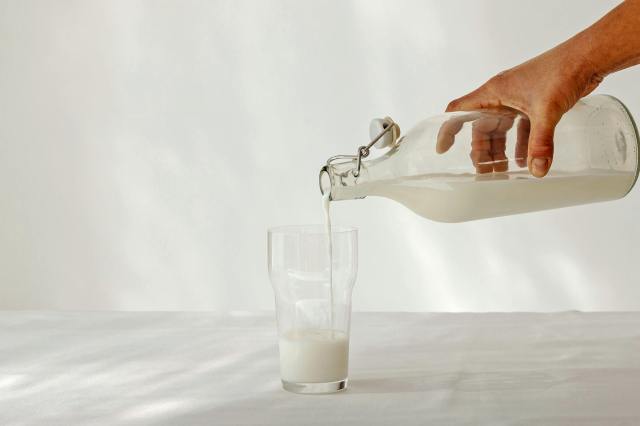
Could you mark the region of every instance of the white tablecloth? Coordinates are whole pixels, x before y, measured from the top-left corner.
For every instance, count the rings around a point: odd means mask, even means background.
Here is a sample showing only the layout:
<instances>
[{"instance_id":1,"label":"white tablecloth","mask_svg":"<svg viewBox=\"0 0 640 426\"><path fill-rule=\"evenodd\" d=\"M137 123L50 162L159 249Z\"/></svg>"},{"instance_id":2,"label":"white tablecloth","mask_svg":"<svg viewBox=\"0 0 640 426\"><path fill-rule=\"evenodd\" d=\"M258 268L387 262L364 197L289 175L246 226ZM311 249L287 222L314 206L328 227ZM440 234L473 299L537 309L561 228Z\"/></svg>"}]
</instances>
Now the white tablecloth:
<instances>
[{"instance_id":1,"label":"white tablecloth","mask_svg":"<svg viewBox=\"0 0 640 426\"><path fill-rule=\"evenodd\" d=\"M0 425L50 425L97 424L238 425L261 424L286 425L426 425L640 425L640 313L476 314L355 314L352 323L350 389L344 393L316 396L297 395L280 390L274 314L152 313L109 313L1 312L0 317Z\"/></svg>"}]
</instances>

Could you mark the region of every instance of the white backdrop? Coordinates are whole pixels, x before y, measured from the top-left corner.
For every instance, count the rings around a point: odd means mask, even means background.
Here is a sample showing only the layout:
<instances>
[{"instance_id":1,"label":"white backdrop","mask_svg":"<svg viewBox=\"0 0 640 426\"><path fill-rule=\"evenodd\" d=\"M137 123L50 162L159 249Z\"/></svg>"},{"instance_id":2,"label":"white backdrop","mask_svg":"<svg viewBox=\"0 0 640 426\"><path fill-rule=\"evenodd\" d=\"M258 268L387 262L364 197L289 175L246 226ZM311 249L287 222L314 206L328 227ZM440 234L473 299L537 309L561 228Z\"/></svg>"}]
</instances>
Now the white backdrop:
<instances>
[{"instance_id":1,"label":"white backdrop","mask_svg":"<svg viewBox=\"0 0 640 426\"><path fill-rule=\"evenodd\" d=\"M271 309L274 303L266 272L266 230L270 225L320 222L322 217L317 182L318 167L331 155L350 152L367 138L370 118L389 114L406 129L424 117L440 113L450 100L474 88L492 75L555 45L595 20L615 5L616 1L344 1L72 1L0 0L0 308L127 309L146 310ZM363 310L640 310L639 189L622 201L456 225L432 223L388 200L368 199L334 204L335 221L360 228L360 267L353 308ZM640 68L610 76L598 91L619 96L640 118Z\"/></svg>"}]
</instances>

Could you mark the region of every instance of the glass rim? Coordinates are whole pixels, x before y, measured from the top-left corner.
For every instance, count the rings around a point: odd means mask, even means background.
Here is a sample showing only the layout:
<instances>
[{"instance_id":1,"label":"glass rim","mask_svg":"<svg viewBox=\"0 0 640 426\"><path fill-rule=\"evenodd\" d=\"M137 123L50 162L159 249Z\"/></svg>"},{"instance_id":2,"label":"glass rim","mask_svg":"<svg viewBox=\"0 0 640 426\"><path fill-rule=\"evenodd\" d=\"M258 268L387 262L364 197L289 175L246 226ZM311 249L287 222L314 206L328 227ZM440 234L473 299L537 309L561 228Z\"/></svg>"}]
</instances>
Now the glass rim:
<instances>
[{"instance_id":1,"label":"glass rim","mask_svg":"<svg viewBox=\"0 0 640 426\"><path fill-rule=\"evenodd\" d=\"M326 226L323 224L304 224L302 225L281 225L268 228L268 234L303 234L309 235L326 234ZM353 226L335 225L331 225L331 231L332 235L334 234L353 233L357 233L357 228Z\"/></svg>"}]
</instances>

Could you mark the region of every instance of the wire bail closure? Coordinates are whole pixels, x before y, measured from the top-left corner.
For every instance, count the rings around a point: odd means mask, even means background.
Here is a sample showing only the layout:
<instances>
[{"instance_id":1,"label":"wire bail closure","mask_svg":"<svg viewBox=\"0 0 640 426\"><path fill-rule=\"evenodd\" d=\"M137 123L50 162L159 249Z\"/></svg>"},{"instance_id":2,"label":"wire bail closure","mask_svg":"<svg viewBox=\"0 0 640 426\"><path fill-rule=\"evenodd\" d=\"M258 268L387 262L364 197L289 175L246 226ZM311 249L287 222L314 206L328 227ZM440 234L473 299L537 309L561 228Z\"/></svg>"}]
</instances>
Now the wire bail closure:
<instances>
[{"instance_id":1,"label":"wire bail closure","mask_svg":"<svg viewBox=\"0 0 640 426\"><path fill-rule=\"evenodd\" d=\"M390 146L394 145L398 142L400 135L400 127L389 117L385 117L382 124L383 128L368 144L358 147L356 155L339 155L333 156L328 159L325 167L337 162L342 162L342 160L352 161L356 160L355 168L350 171L354 177L358 177L360 174L362 163L362 159L368 157L370 153L370 149L387 134L391 132L391 141Z\"/></svg>"}]
</instances>

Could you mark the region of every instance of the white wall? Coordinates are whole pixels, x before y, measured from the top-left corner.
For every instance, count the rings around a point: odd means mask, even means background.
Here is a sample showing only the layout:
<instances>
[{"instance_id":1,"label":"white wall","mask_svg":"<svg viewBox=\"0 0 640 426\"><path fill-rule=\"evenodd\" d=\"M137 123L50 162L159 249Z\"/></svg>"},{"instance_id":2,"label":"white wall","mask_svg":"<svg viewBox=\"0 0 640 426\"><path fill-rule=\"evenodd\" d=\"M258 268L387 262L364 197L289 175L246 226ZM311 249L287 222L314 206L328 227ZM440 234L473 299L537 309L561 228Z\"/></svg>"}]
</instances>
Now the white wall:
<instances>
[{"instance_id":1,"label":"white wall","mask_svg":"<svg viewBox=\"0 0 640 426\"><path fill-rule=\"evenodd\" d=\"M266 228L272 225L321 221L317 170L329 155L350 152L368 138L368 122L372 117L390 114L406 129L421 118L442 112L448 101L476 87L493 74L545 50L591 23L614 5L616 1L344 1L72 1L0 0L0 308L129 309L271 309L272 295L266 272ZM335 221L360 227L360 269L353 306L361 310L640 310L639 190L622 201L457 225L430 223L388 200L370 199L335 204ZM640 68L609 77L598 91L620 96L640 118Z\"/></svg>"}]
</instances>

